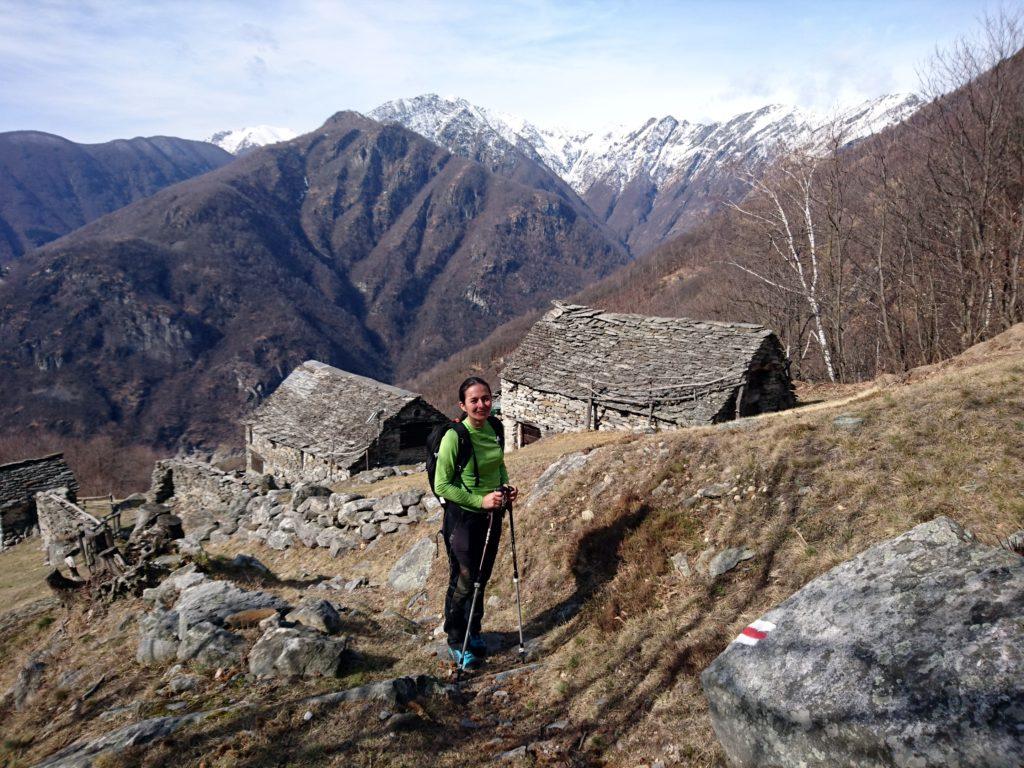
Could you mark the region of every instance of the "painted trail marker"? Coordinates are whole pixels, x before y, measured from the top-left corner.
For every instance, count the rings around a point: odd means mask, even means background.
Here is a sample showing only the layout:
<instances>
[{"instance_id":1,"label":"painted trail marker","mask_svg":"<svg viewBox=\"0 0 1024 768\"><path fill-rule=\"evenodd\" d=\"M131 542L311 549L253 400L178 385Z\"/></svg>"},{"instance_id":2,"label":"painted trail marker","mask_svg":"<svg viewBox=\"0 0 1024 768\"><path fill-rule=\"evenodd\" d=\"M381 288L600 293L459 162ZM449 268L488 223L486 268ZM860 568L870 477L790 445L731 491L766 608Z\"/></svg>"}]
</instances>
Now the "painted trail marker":
<instances>
[{"instance_id":1,"label":"painted trail marker","mask_svg":"<svg viewBox=\"0 0 1024 768\"><path fill-rule=\"evenodd\" d=\"M749 646L756 646L760 641L765 639L771 631L777 627L774 623L758 619L748 626L737 636L733 642Z\"/></svg>"}]
</instances>

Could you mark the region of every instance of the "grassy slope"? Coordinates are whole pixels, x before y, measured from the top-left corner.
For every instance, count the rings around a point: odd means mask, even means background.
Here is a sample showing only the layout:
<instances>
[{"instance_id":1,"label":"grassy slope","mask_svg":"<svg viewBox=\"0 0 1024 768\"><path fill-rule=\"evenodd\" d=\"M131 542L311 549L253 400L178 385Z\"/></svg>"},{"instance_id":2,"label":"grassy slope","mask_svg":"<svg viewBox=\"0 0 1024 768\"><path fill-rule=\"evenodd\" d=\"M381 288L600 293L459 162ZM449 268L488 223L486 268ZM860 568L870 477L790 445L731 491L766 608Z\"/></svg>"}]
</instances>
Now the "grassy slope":
<instances>
[{"instance_id":1,"label":"grassy slope","mask_svg":"<svg viewBox=\"0 0 1024 768\"><path fill-rule=\"evenodd\" d=\"M191 765L422 765L424 753L436 753L434 765L453 766L487 759L521 744L544 742L550 755L526 756L525 763L638 765L660 759L679 765L722 765L722 755L711 731L697 676L743 626L820 574L873 544L939 514L948 515L993 544L1024 525L1024 353L1012 347L868 390L851 399L729 425L639 437L603 434L569 435L542 441L509 457L512 478L527 490L549 461L568 451L595 448L595 458L536 505L525 499L516 515L528 635L541 638L545 667L499 686L470 685L464 703L435 700L413 710L419 717L412 729L391 735L377 717L381 704L349 705L319 712L306 724L299 696L337 686L335 681L252 686L215 680L208 670L202 687L183 698L191 710L251 697L264 708L207 723L165 745L109 763L159 765L169 760ZM98 713L130 698L144 715L165 712L166 701L156 692L161 669L140 671L131 660L136 628L120 621L141 606L125 602L111 608L94 631L80 611L67 616L67 630L91 635L85 644L60 646L60 672L81 668L88 683L103 667L113 678L95 698L77 705L57 688L54 670L38 703L26 713L3 713L1 764L27 765L83 733L99 733L137 717L131 712L100 722ZM400 673L442 671L423 646L439 612L446 570L439 559L428 583L429 601L412 603L384 587L343 594L355 647L364 655L341 686ZM433 525L390 536L371 549L332 561L321 551L294 550L283 554L232 544L222 554L244 548L265 560L285 582L268 586L294 598L314 574L366 575L382 581L392 561L416 539L433 533ZM758 554L712 583L676 574L668 560L675 552L687 552L691 564L706 547L749 546ZM508 546L504 542L492 588L502 604L488 613L487 625L510 641L515 625ZM52 637L37 616L0 624L0 644L19 638L18 661ZM721 499L683 505L701 486L726 481L735 489ZM853 431L839 428L832 421L839 412L864 419ZM405 621L387 610L421 621L426 630L414 640ZM0 689L12 682L18 666L6 663L0 671ZM380 483L381 492L416 483L415 477ZM545 725L563 718L572 722L565 732L545 731ZM512 665L511 652L492 661L494 669Z\"/></svg>"}]
</instances>

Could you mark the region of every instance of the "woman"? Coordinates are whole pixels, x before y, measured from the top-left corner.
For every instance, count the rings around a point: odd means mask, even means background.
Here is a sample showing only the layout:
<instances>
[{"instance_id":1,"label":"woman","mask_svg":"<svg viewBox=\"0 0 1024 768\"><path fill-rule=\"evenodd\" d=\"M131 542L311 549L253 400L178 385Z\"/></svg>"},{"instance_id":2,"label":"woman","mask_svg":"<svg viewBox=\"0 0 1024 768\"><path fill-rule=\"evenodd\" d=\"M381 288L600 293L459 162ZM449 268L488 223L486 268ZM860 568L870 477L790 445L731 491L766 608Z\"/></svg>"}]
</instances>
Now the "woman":
<instances>
[{"instance_id":1,"label":"woman","mask_svg":"<svg viewBox=\"0 0 1024 768\"><path fill-rule=\"evenodd\" d=\"M462 668L475 667L486 653L486 644L479 633L484 610L484 591L494 563L500 536L505 501L514 502L518 495L517 489L508 487L508 476L503 457L503 429L500 421L491 415L492 393L489 384L481 378L469 377L459 387L459 406L465 416L460 425L447 431L440 443L436 462L434 490L445 502L443 533L450 565L450 579L445 602L445 630L451 658ZM463 466L459 466L460 431L471 447ZM478 580L481 585L469 624L475 584Z\"/></svg>"}]
</instances>

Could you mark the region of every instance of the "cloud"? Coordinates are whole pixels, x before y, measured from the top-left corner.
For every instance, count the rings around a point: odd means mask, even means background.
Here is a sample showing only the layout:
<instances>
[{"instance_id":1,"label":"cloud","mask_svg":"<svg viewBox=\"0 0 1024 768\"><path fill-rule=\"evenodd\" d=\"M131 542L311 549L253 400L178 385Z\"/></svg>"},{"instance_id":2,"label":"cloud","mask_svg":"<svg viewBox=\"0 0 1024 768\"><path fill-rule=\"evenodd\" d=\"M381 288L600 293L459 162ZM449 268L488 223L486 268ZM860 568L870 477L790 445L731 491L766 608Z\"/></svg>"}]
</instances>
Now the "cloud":
<instances>
[{"instance_id":1,"label":"cloud","mask_svg":"<svg viewBox=\"0 0 1024 768\"><path fill-rule=\"evenodd\" d=\"M814 109L914 86L914 68L934 45L950 37L981 5L981 0L939 1L925 15L918 4L903 2L766 3L725 0L716 4L654 2L631 4L535 0L478 4L441 0L423 2L298 0L292 3L180 0L152 4L115 0L73 3L56 0L0 0L0 130L40 128L81 140L103 140L125 135L167 133L201 138L220 128L257 123L288 124L296 130L310 130L339 108L367 111L384 100L426 92L456 93L485 106L520 114L536 122L588 127L670 113L689 119L721 118L771 102L788 102Z\"/></svg>"}]
</instances>

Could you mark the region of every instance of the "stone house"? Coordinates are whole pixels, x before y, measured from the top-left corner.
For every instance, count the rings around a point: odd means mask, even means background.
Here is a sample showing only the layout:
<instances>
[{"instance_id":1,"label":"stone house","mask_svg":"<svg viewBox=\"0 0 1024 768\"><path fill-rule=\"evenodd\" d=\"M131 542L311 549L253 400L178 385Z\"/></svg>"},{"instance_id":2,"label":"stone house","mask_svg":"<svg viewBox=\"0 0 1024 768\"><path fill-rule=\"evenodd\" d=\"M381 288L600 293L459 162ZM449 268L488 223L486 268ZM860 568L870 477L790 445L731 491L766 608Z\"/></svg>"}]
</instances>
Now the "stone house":
<instances>
[{"instance_id":1,"label":"stone house","mask_svg":"<svg viewBox=\"0 0 1024 768\"><path fill-rule=\"evenodd\" d=\"M433 426L449 419L417 394L365 377L353 374L311 359L296 368L264 402L244 421L247 470L257 474L269 474L288 481L328 482L345 479L358 472L372 467L416 463L427 458L426 440Z\"/></svg>"},{"instance_id":2,"label":"stone house","mask_svg":"<svg viewBox=\"0 0 1024 768\"><path fill-rule=\"evenodd\" d=\"M603 429L647 431L715 423L746 416L789 408L795 404L786 355L776 335L759 325L620 314L555 301L555 307L533 326L505 366L501 380L502 416L509 446L521 447L549 433Z\"/></svg>"},{"instance_id":3,"label":"stone house","mask_svg":"<svg viewBox=\"0 0 1024 768\"><path fill-rule=\"evenodd\" d=\"M64 459L62 452L0 465L0 542L23 536L36 525L37 518L35 500L35 493L60 488L66 488L71 499L75 499L79 486L74 474Z\"/></svg>"}]
</instances>

